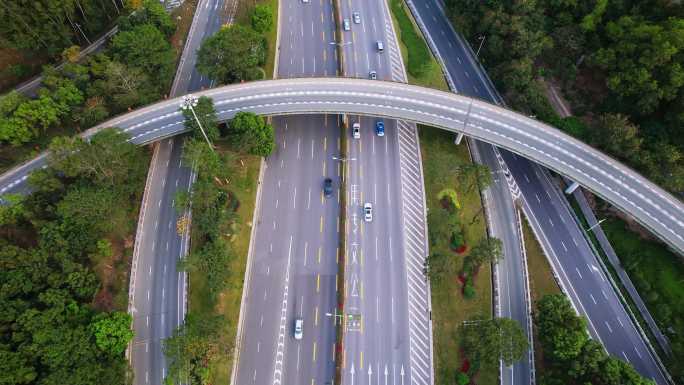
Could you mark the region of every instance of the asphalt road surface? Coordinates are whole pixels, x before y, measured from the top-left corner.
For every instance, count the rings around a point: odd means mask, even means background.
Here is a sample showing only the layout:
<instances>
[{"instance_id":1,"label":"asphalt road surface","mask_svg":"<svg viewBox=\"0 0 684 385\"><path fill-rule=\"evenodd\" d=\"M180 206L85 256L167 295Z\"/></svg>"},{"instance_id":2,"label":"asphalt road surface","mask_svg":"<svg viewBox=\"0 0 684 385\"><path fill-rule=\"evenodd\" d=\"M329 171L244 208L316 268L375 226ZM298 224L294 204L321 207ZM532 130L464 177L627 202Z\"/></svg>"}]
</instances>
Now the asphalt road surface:
<instances>
[{"instance_id":1,"label":"asphalt road surface","mask_svg":"<svg viewBox=\"0 0 684 385\"><path fill-rule=\"evenodd\" d=\"M178 235L176 225L179 216L174 205L175 195L180 191L189 191L194 176L191 169L182 163L183 137L174 137L159 142L150 166L149 185L144 205L143 216L138 231L131 285L131 312L134 318L134 337L129 356L133 368L135 385L162 384L166 373L167 365L163 351L163 340L169 337L177 327L183 323L187 309L187 273L177 271L176 262L187 253L189 244L188 233ZM203 0L198 4L186 45L173 83L171 96L182 95L189 91L196 91L211 86L210 81L195 70L196 52L203 40L216 32L225 21L226 8L234 3L230 0Z\"/></svg>"},{"instance_id":2,"label":"asphalt road surface","mask_svg":"<svg viewBox=\"0 0 684 385\"><path fill-rule=\"evenodd\" d=\"M346 165L347 174L347 238L345 311L346 315L342 380L344 384L397 383L433 384L432 339L430 316L430 291L421 269L427 253L424 188L416 124L388 119L380 119L348 115ZM350 21L351 30L343 32L341 39L344 49L344 77L369 78L373 71L377 79L407 82L404 67L386 1L371 2L351 0L341 2L340 16ZM364 221L363 205L370 202L374 210L372 221ZM361 126L360 138L356 139L351 136L351 125L356 122ZM385 135L380 137L375 133L378 122L384 123ZM383 52L378 51L378 40L384 46Z\"/></svg>"},{"instance_id":3,"label":"asphalt road surface","mask_svg":"<svg viewBox=\"0 0 684 385\"><path fill-rule=\"evenodd\" d=\"M338 262L341 164L333 158L340 156L339 115L307 115L273 118L277 148L266 160L258 206L255 236L243 306L244 318L241 322L238 344L239 353L232 384L325 384L334 381L335 341L335 318L325 314L336 314L336 292L338 288ZM297 0L290 0L280 3L279 42L277 78L335 75L337 70L335 46L329 44L333 39L332 5L330 1L314 1L307 3ZM322 187L326 176L333 180L333 194L325 198ZM301 341L294 338L295 319L303 319L303 333Z\"/></svg>"},{"instance_id":4,"label":"asphalt road surface","mask_svg":"<svg viewBox=\"0 0 684 385\"><path fill-rule=\"evenodd\" d=\"M229 119L238 111L250 111L264 115L327 113L345 113L398 118L443 128L455 132L462 131L467 135L523 155L574 180L632 216L677 250L684 250L684 206L668 193L613 159L545 124L482 101L451 93L383 81L331 78L305 78L255 82L222 87L195 94L211 96L217 106L219 119ZM131 142L146 143L183 132L181 113L177 111L178 99L170 99L121 116L99 126L115 126L132 135ZM0 177L0 193L25 191L27 175L31 170L43 166L46 158L42 156L14 169ZM92 135L90 129L85 135Z\"/></svg>"},{"instance_id":5,"label":"asphalt road surface","mask_svg":"<svg viewBox=\"0 0 684 385\"><path fill-rule=\"evenodd\" d=\"M501 154L511 174L511 190L522 198L524 210L530 221L566 291L579 313L588 317L590 334L601 341L609 353L633 364L640 373L655 380L660 384L666 383L664 375L608 282L584 236L583 231L573 220L565 198L548 176L548 171L524 158L503 150ZM480 67L474 63L472 51L468 49L462 39L455 34L443 12L435 0L412 2L421 27L428 32L430 42L440 54L446 71L450 76L450 86L456 91L498 103L499 99L490 83L486 80ZM681 223L683 212L676 210L669 211ZM481 143L478 148L487 148L491 151L492 146ZM638 214L633 210L627 212Z\"/></svg>"}]
</instances>

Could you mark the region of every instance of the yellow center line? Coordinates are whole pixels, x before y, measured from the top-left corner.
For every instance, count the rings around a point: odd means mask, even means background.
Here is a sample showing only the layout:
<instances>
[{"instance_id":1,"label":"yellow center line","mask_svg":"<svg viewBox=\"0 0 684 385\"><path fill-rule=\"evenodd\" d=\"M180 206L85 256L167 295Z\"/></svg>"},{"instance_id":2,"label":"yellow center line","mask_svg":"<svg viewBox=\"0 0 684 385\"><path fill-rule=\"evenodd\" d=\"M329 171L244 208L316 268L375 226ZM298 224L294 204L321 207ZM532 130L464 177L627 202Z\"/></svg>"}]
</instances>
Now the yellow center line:
<instances>
[{"instance_id":1,"label":"yellow center line","mask_svg":"<svg viewBox=\"0 0 684 385\"><path fill-rule=\"evenodd\" d=\"M325 203L324 202L324 194L321 190L321 204ZM325 177L325 174L324 175Z\"/></svg>"},{"instance_id":2,"label":"yellow center line","mask_svg":"<svg viewBox=\"0 0 684 385\"><path fill-rule=\"evenodd\" d=\"M363 361L364 363L363 356L363 351L361 351L360 354L360 368L363 369Z\"/></svg>"},{"instance_id":3,"label":"yellow center line","mask_svg":"<svg viewBox=\"0 0 684 385\"><path fill-rule=\"evenodd\" d=\"M341 232L340 231L340 222L338 219L337 224L337 233Z\"/></svg>"},{"instance_id":4,"label":"yellow center line","mask_svg":"<svg viewBox=\"0 0 684 385\"><path fill-rule=\"evenodd\" d=\"M319 292L320 288L320 274L317 274L316 285L316 292Z\"/></svg>"},{"instance_id":5,"label":"yellow center line","mask_svg":"<svg viewBox=\"0 0 684 385\"><path fill-rule=\"evenodd\" d=\"M321 31L322 39L322 40L325 44L325 31Z\"/></svg>"},{"instance_id":6,"label":"yellow center line","mask_svg":"<svg viewBox=\"0 0 684 385\"><path fill-rule=\"evenodd\" d=\"M316 342L313 342L313 356L312 361L315 362L316 360Z\"/></svg>"},{"instance_id":7,"label":"yellow center line","mask_svg":"<svg viewBox=\"0 0 684 385\"><path fill-rule=\"evenodd\" d=\"M338 274L336 274L335 281L335 291L337 294L338 290Z\"/></svg>"},{"instance_id":8,"label":"yellow center line","mask_svg":"<svg viewBox=\"0 0 684 385\"><path fill-rule=\"evenodd\" d=\"M314 325L317 326L318 322L318 307L315 307L315 314L314 321Z\"/></svg>"},{"instance_id":9,"label":"yellow center line","mask_svg":"<svg viewBox=\"0 0 684 385\"><path fill-rule=\"evenodd\" d=\"M321 216L320 221L320 231L322 234L323 230L323 216Z\"/></svg>"},{"instance_id":10,"label":"yellow center line","mask_svg":"<svg viewBox=\"0 0 684 385\"><path fill-rule=\"evenodd\" d=\"M337 168L337 174L339 178L341 175L341 165L338 161Z\"/></svg>"},{"instance_id":11,"label":"yellow center line","mask_svg":"<svg viewBox=\"0 0 684 385\"><path fill-rule=\"evenodd\" d=\"M323 53L323 61L326 62L327 62L327 52L324 48Z\"/></svg>"},{"instance_id":12,"label":"yellow center line","mask_svg":"<svg viewBox=\"0 0 684 385\"><path fill-rule=\"evenodd\" d=\"M341 148L341 138L338 137L337 140L337 146L338 152Z\"/></svg>"},{"instance_id":13,"label":"yellow center line","mask_svg":"<svg viewBox=\"0 0 684 385\"><path fill-rule=\"evenodd\" d=\"M327 149L327 137L328 136L324 137L323 146L324 153ZM327 127L327 114L325 120L326 124L325 124Z\"/></svg>"},{"instance_id":14,"label":"yellow center line","mask_svg":"<svg viewBox=\"0 0 684 385\"><path fill-rule=\"evenodd\" d=\"M336 250L336 263L339 264L339 247L337 247Z\"/></svg>"}]
</instances>

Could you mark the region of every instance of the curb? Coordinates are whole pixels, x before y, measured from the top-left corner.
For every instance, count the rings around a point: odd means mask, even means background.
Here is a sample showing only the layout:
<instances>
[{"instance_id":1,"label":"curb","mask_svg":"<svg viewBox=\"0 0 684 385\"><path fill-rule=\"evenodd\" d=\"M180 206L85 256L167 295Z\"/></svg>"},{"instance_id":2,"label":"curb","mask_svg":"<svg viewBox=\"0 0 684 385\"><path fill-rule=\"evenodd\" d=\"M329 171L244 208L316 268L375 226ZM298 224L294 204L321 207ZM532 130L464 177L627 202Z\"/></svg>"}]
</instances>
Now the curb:
<instances>
[{"instance_id":1,"label":"curb","mask_svg":"<svg viewBox=\"0 0 684 385\"><path fill-rule=\"evenodd\" d=\"M252 222L246 267L244 277L240 311L239 310L238 324L236 334L236 340L233 350L234 354L230 384L236 384L237 368L240 357L240 350L242 338L242 333L244 326L246 297L251 280L251 273L254 251L255 236L257 225L257 219L261 209L261 198L264 172L267 166L265 160L261 158L259 175L257 182L257 190L255 198L256 204L253 214Z\"/></svg>"},{"instance_id":2,"label":"curb","mask_svg":"<svg viewBox=\"0 0 684 385\"><path fill-rule=\"evenodd\" d=\"M144 221L151 183L156 170L156 162L161 147L156 143L152 145L154 146L153 154L150 161L150 170L147 177L143 194L139 215L138 223L136 229L136 238L135 238L133 255L131 259L131 267L129 279L129 283L128 304L127 313L133 317L134 310L133 306L134 300L134 293L138 263L140 252L140 246L144 231ZM126 350L126 355L130 364L132 357L131 352L133 341L131 339ZM132 320L131 328L134 332Z\"/></svg>"}]
</instances>

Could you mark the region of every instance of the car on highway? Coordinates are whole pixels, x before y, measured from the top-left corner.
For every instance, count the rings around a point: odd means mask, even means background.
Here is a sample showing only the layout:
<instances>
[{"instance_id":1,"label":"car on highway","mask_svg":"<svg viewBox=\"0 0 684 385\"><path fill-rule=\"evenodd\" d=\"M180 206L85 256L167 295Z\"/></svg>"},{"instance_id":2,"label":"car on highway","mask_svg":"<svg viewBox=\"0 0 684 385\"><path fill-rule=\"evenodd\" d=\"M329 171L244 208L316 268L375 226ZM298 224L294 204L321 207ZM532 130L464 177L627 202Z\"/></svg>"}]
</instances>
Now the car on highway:
<instances>
[{"instance_id":1,"label":"car on highway","mask_svg":"<svg viewBox=\"0 0 684 385\"><path fill-rule=\"evenodd\" d=\"M355 24L360 24L361 22L360 13L358 12L353 12L353 20Z\"/></svg>"},{"instance_id":2,"label":"car on highway","mask_svg":"<svg viewBox=\"0 0 684 385\"><path fill-rule=\"evenodd\" d=\"M364 216L364 220L367 222L371 222L373 218L373 208L371 203L365 203L363 207Z\"/></svg>"},{"instance_id":3,"label":"car on highway","mask_svg":"<svg viewBox=\"0 0 684 385\"><path fill-rule=\"evenodd\" d=\"M350 31L351 27L350 20L346 18L343 21L343 27L344 31Z\"/></svg>"},{"instance_id":4,"label":"car on highway","mask_svg":"<svg viewBox=\"0 0 684 385\"><path fill-rule=\"evenodd\" d=\"M310 0L302 0L302 3L309 3Z\"/></svg>"},{"instance_id":5,"label":"car on highway","mask_svg":"<svg viewBox=\"0 0 684 385\"><path fill-rule=\"evenodd\" d=\"M360 123L356 122L352 124L352 134L354 139L359 139L360 137Z\"/></svg>"},{"instance_id":6,"label":"car on highway","mask_svg":"<svg viewBox=\"0 0 684 385\"><path fill-rule=\"evenodd\" d=\"M370 71L369 74L369 78L372 80L377 80L377 72L375 71Z\"/></svg>"},{"instance_id":7,"label":"car on highway","mask_svg":"<svg viewBox=\"0 0 684 385\"><path fill-rule=\"evenodd\" d=\"M294 328L294 338L297 340L301 340L303 337L303 319L298 317L295 321Z\"/></svg>"},{"instance_id":8,"label":"car on highway","mask_svg":"<svg viewBox=\"0 0 684 385\"><path fill-rule=\"evenodd\" d=\"M376 135L380 137L383 137L385 133L384 122L379 120L377 122L376 120L375 132L376 130Z\"/></svg>"},{"instance_id":9,"label":"car on highway","mask_svg":"<svg viewBox=\"0 0 684 385\"><path fill-rule=\"evenodd\" d=\"M384 50L384 45L382 41L378 40L377 42L376 40L376 48L378 52L383 52Z\"/></svg>"},{"instance_id":10,"label":"car on highway","mask_svg":"<svg viewBox=\"0 0 684 385\"><path fill-rule=\"evenodd\" d=\"M333 190L332 183L332 179L330 178L326 178L324 179L323 192L325 196L326 197L330 197L332 194Z\"/></svg>"}]
</instances>

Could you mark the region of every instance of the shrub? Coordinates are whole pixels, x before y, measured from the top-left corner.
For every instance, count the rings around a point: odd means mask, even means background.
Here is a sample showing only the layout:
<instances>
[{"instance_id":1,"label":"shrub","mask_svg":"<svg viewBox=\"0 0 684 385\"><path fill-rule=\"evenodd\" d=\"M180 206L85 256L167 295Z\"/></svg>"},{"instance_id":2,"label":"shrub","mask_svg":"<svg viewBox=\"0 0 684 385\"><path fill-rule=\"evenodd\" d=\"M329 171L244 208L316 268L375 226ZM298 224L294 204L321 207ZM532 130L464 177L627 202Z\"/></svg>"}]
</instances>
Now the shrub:
<instances>
[{"instance_id":1,"label":"shrub","mask_svg":"<svg viewBox=\"0 0 684 385\"><path fill-rule=\"evenodd\" d=\"M270 31L273 26L274 22L274 18L271 9L268 5L256 5L252 14L251 19L251 24L254 30L258 32L262 33Z\"/></svg>"},{"instance_id":2,"label":"shrub","mask_svg":"<svg viewBox=\"0 0 684 385\"><path fill-rule=\"evenodd\" d=\"M459 385L466 385L470 383L470 379L468 375L467 374L462 372L458 372L456 376L456 384Z\"/></svg>"},{"instance_id":3,"label":"shrub","mask_svg":"<svg viewBox=\"0 0 684 385\"><path fill-rule=\"evenodd\" d=\"M476 293L474 288L472 284L471 285L472 280L470 278L465 285L463 290L463 294L465 298L470 299L474 298Z\"/></svg>"}]
</instances>

